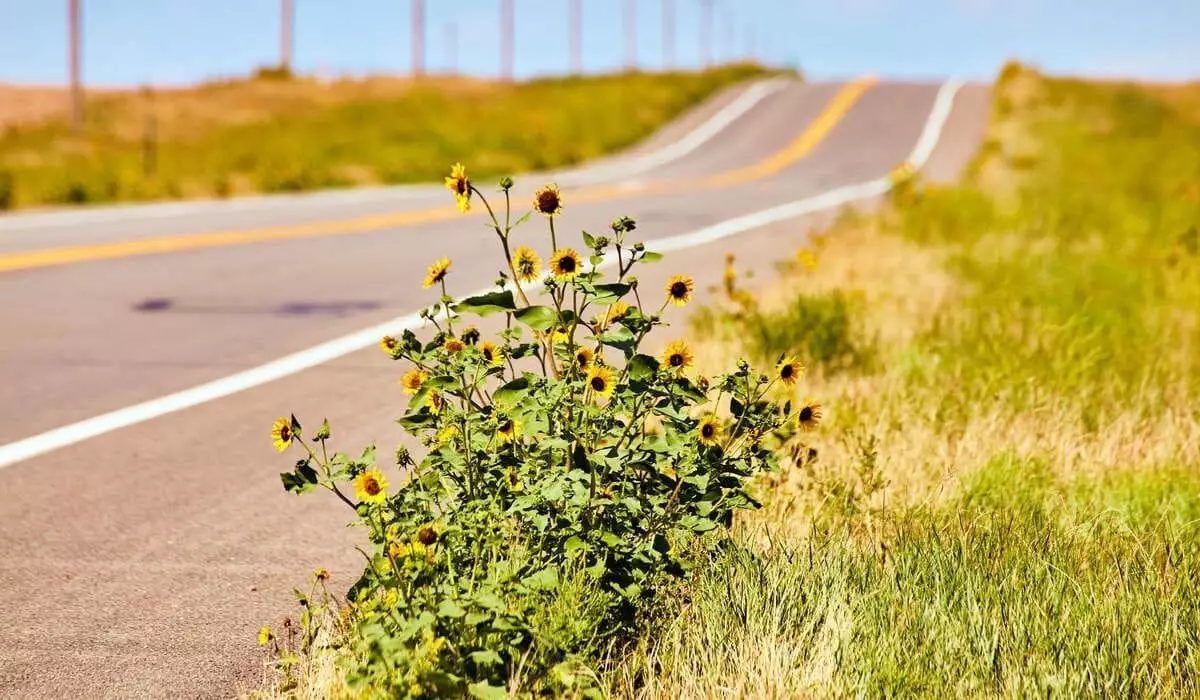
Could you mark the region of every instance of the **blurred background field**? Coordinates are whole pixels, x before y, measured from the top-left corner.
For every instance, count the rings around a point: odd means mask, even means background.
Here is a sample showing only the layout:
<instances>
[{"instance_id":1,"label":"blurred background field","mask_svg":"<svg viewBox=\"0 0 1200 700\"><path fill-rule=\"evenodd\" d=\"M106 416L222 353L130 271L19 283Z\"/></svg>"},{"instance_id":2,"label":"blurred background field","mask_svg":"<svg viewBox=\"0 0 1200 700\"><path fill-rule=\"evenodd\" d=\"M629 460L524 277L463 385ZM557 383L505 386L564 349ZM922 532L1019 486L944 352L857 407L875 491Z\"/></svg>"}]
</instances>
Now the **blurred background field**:
<instances>
[{"instance_id":1,"label":"blurred background field","mask_svg":"<svg viewBox=\"0 0 1200 700\"><path fill-rule=\"evenodd\" d=\"M454 161L471 162L474 175L486 176L568 166L632 145L704 99L733 84L768 72L750 63L687 72L633 73L535 80L518 83L451 77L346 79L328 82L265 70L249 78L208 83L185 89L98 92L88 96L84 128L73 130L60 95L51 89L23 89L16 104L0 113L0 208L124 201L228 196L257 192L288 192L369 184L396 184L437 180Z\"/></svg>"},{"instance_id":2,"label":"blurred background field","mask_svg":"<svg viewBox=\"0 0 1200 700\"><path fill-rule=\"evenodd\" d=\"M902 181L881 213L848 213L797 255L781 262L782 279L744 300L736 292L743 273L769 261L738 261L730 299L693 317L706 342L696 350L705 367L723 366L741 352L766 362L795 351L809 363L808 390L824 404L824 424L795 454L797 463L762 485L767 507L742 519L728 549L708 560L680 615L650 636L610 677L619 695L633 697L957 696L962 697L1196 697L1200 688L1200 270L1200 84L1168 86L1052 78L1014 63L999 76L987 138L964 183Z\"/></svg>"}]
</instances>

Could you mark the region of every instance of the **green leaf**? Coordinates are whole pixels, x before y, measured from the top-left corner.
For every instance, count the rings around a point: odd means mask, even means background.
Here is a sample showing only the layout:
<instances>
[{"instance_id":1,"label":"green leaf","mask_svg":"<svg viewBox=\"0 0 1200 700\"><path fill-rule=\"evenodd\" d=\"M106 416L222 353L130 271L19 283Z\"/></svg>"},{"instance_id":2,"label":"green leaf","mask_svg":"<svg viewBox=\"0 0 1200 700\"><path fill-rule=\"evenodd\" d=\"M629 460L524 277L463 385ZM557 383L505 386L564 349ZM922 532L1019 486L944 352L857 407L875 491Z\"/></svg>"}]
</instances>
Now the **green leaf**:
<instances>
[{"instance_id":1,"label":"green leaf","mask_svg":"<svg viewBox=\"0 0 1200 700\"><path fill-rule=\"evenodd\" d=\"M651 263L660 261L664 256L660 253L649 251L645 251L640 259L640 262Z\"/></svg>"},{"instance_id":2,"label":"green leaf","mask_svg":"<svg viewBox=\"0 0 1200 700\"><path fill-rule=\"evenodd\" d=\"M506 689L502 687L493 686L485 681L479 681L468 686L468 691L470 696L483 700L508 700L508 693Z\"/></svg>"},{"instance_id":3,"label":"green leaf","mask_svg":"<svg viewBox=\"0 0 1200 700\"><path fill-rule=\"evenodd\" d=\"M544 332L551 328L558 319L557 313L553 308L545 306L532 306L516 310L514 315L517 320L535 330Z\"/></svg>"},{"instance_id":4,"label":"green leaf","mask_svg":"<svg viewBox=\"0 0 1200 700\"><path fill-rule=\"evenodd\" d=\"M695 532L707 532L713 530L718 526L710 519L692 515L688 515L680 519L680 526L690 529Z\"/></svg>"},{"instance_id":5,"label":"green leaf","mask_svg":"<svg viewBox=\"0 0 1200 700\"><path fill-rule=\"evenodd\" d=\"M570 557L582 550L586 550L587 546L585 542L578 537L573 535L564 542L564 552Z\"/></svg>"},{"instance_id":6,"label":"green leaf","mask_svg":"<svg viewBox=\"0 0 1200 700\"><path fill-rule=\"evenodd\" d=\"M435 420L435 416L429 413L413 413L397 419L397 423L406 429L411 430L431 424Z\"/></svg>"},{"instance_id":7,"label":"green leaf","mask_svg":"<svg viewBox=\"0 0 1200 700\"><path fill-rule=\"evenodd\" d=\"M478 591L474 596L474 600L481 606L494 612L505 612L506 606L502 599L493 592L486 590Z\"/></svg>"},{"instance_id":8,"label":"green leaf","mask_svg":"<svg viewBox=\"0 0 1200 700\"><path fill-rule=\"evenodd\" d=\"M598 339L604 344L618 349L627 353L632 351L635 338L633 333L627 327L623 326L613 326L600 335Z\"/></svg>"},{"instance_id":9,"label":"green leaf","mask_svg":"<svg viewBox=\"0 0 1200 700\"><path fill-rule=\"evenodd\" d=\"M460 606L453 601L449 600L445 600L440 603L437 613L439 617L452 618L458 618L462 617L467 613Z\"/></svg>"},{"instance_id":10,"label":"green leaf","mask_svg":"<svg viewBox=\"0 0 1200 700\"><path fill-rule=\"evenodd\" d=\"M478 612L469 612L464 619L464 623L469 626L475 627L492 619L492 615L490 613Z\"/></svg>"},{"instance_id":11,"label":"green leaf","mask_svg":"<svg viewBox=\"0 0 1200 700\"><path fill-rule=\"evenodd\" d=\"M488 666L501 664L503 660L501 656L495 651L490 649L479 651L471 652L469 656L473 662L480 666Z\"/></svg>"},{"instance_id":12,"label":"green leaf","mask_svg":"<svg viewBox=\"0 0 1200 700\"><path fill-rule=\"evenodd\" d=\"M586 246L594 249L596 246L596 241L595 237L590 234L586 231L582 231L582 236Z\"/></svg>"},{"instance_id":13,"label":"green leaf","mask_svg":"<svg viewBox=\"0 0 1200 700\"><path fill-rule=\"evenodd\" d=\"M530 384L530 380L526 377L522 376L507 383L495 391L493 395L493 403L511 406L519 402L527 394Z\"/></svg>"},{"instance_id":14,"label":"green leaf","mask_svg":"<svg viewBox=\"0 0 1200 700\"><path fill-rule=\"evenodd\" d=\"M514 311L516 307L512 292L505 290L466 298L451 307L457 313L473 313L483 316L502 311Z\"/></svg>"},{"instance_id":15,"label":"green leaf","mask_svg":"<svg viewBox=\"0 0 1200 700\"><path fill-rule=\"evenodd\" d=\"M534 573L522 579L521 583L528 588L535 590L552 590L558 586L558 577L557 570L552 566Z\"/></svg>"},{"instance_id":16,"label":"green leaf","mask_svg":"<svg viewBox=\"0 0 1200 700\"><path fill-rule=\"evenodd\" d=\"M635 354L629 361L628 367L629 371L629 377L633 380L642 380L652 377L658 370L659 366L659 362L656 358L643 354Z\"/></svg>"},{"instance_id":17,"label":"green leaf","mask_svg":"<svg viewBox=\"0 0 1200 700\"><path fill-rule=\"evenodd\" d=\"M623 283L610 283L595 286L596 295L591 301L596 304L605 305L611 305L628 293L631 289L631 285Z\"/></svg>"},{"instance_id":18,"label":"green leaf","mask_svg":"<svg viewBox=\"0 0 1200 700\"><path fill-rule=\"evenodd\" d=\"M313 489L315 481L310 482L297 472L282 472L280 478L286 491L298 494L307 492Z\"/></svg>"}]
</instances>

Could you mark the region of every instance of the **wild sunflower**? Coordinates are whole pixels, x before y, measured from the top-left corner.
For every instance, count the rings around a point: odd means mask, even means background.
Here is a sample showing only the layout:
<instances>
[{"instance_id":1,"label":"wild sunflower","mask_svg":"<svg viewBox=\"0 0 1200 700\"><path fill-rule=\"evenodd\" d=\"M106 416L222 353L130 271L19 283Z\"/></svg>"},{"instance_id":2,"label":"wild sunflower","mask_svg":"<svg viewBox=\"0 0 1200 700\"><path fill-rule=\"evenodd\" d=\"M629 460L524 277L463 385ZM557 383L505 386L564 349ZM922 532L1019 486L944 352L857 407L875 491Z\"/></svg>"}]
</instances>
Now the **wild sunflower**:
<instances>
[{"instance_id":1,"label":"wild sunflower","mask_svg":"<svg viewBox=\"0 0 1200 700\"><path fill-rule=\"evenodd\" d=\"M566 248L555 252L550 261L550 268L555 277L561 280L568 280L574 278L579 272L582 265L580 255L572 249Z\"/></svg>"},{"instance_id":2,"label":"wild sunflower","mask_svg":"<svg viewBox=\"0 0 1200 700\"><path fill-rule=\"evenodd\" d=\"M286 451L290 446L296 436L293 421L288 418L281 417L274 422L272 428L271 432L275 449L280 452Z\"/></svg>"},{"instance_id":3,"label":"wild sunflower","mask_svg":"<svg viewBox=\"0 0 1200 700\"><path fill-rule=\"evenodd\" d=\"M428 374L418 368L413 368L404 374L400 381L405 393L410 395L414 394L419 390L426 379L428 379Z\"/></svg>"},{"instance_id":4,"label":"wild sunflower","mask_svg":"<svg viewBox=\"0 0 1200 700\"><path fill-rule=\"evenodd\" d=\"M696 430L697 438L701 445L708 447L715 446L719 444L721 432L721 425L718 418L714 414L709 414L702 418Z\"/></svg>"},{"instance_id":5,"label":"wild sunflower","mask_svg":"<svg viewBox=\"0 0 1200 700\"><path fill-rule=\"evenodd\" d=\"M457 426L451 425L443 428L436 433L436 441L438 445L444 445L454 440L460 435L460 431Z\"/></svg>"},{"instance_id":6,"label":"wild sunflower","mask_svg":"<svg viewBox=\"0 0 1200 700\"><path fill-rule=\"evenodd\" d=\"M493 342L489 341L485 341L479 345L480 352L485 362L491 365L500 365L502 361L501 349Z\"/></svg>"},{"instance_id":7,"label":"wild sunflower","mask_svg":"<svg viewBox=\"0 0 1200 700\"><path fill-rule=\"evenodd\" d=\"M386 499L387 480L383 473L377 468L371 468L362 472L355 477L354 484L356 495L360 500L369 503L383 503Z\"/></svg>"},{"instance_id":8,"label":"wild sunflower","mask_svg":"<svg viewBox=\"0 0 1200 700\"><path fill-rule=\"evenodd\" d=\"M552 217L561 213L562 205L562 200L560 190L556 184L548 184L535 192L533 203L533 208L548 217Z\"/></svg>"},{"instance_id":9,"label":"wild sunflower","mask_svg":"<svg viewBox=\"0 0 1200 700\"><path fill-rule=\"evenodd\" d=\"M274 638L274 634L269 626L262 626L259 631L257 641L260 646L265 646L271 642Z\"/></svg>"},{"instance_id":10,"label":"wild sunflower","mask_svg":"<svg viewBox=\"0 0 1200 700\"><path fill-rule=\"evenodd\" d=\"M523 490L523 486L519 474L514 466L509 466L504 473L509 491L514 492L519 492Z\"/></svg>"},{"instance_id":11,"label":"wild sunflower","mask_svg":"<svg viewBox=\"0 0 1200 700\"><path fill-rule=\"evenodd\" d=\"M480 339L480 332L473 326L469 326L464 329L460 336L463 342L468 345L475 345Z\"/></svg>"},{"instance_id":12,"label":"wild sunflower","mask_svg":"<svg viewBox=\"0 0 1200 700\"><path fill-rule=\"evenodd\" d=\"M799 427L803 430L808 431L816 430L822 418L822 405L809 398L802 406L796 414Z\"/></svg>"},{"instance_id":13,"label":"wild sunflower","mask_svg":"<svg viewBox=\"0 0 1200 700\"><path fill-rule=\"evenodd\" d=\"M607 308L604 314L593 319L593 326L598 330L603 330L613 323L619 322L628 315L630 308L628 304L622 301L617 301Z\"/></svg>"},{"instance_id":14,"label":"wild sunflower","mask_svg":"<svg viewBox=\"0 0 1200 700\"><path fill-rule=\"evenodd\" d=\"M517 280L521 282L531 282L536 280L541 270L541 260L537 253L532 249L526 246L518 246L513 253L512 264Z\"/></svg>"},{"instance_id":15,"label":"wild sunflower","mask_svg":"<svg viewBox=\"0 0 1200 700\"><path fill-rule=\"evenodd\" d=\"M601 365L595 365L588 370L586 377L586 386L598 396L606 397L612 394L614 387L613 375L611 371L607 366Z\"/></svg>"},{"instance_id":16,"label":"wild sunflower","mask_svg":"<svg viewBox=\"0 0 1200 700\"><path fill-rule=\"evenodd\" d=\"M452 168L451 175L445 178L445 184L446 188L453 192L460 212L465 213L470 210L470 204L471 188L470 181L466 174L464 166L460 163L456 163Z\"/></svg>"},{"instance_id":17,"label":"wild sunflower","mask_svg":"<svg viewBox=\"0 0 1200 700\"><path fill-rule=\"evenodd\" d=\"M592 365L594 358L594 354L592 350L584 347L579 347L575 353L576 365L580 370L585 371Z\"/></svg>"},{"instance_id":18,"label":"wild sunflower","mask_svg":"<svg viewBox=\"0 0 1200 700\"><path fill-rule=\"evenodd\" d=\"M430 288L444 280L451 265L451 260L445 256L429 266L426 277L423 282L423 288Z\"/></svg>"},{"instance_id":19,"label":"wild sunflower","mask_svg":"<svg viewBox=\"0 0 1200 700\"><path fill-rule=\"evenodd\" d=\"M677 306L682 306L686 304L691 300L694 287L694 282L692 277L684 275L675 275L666 283L665 290L669 302Z\"/></svg>"},{"instance_id":20,"label":"wild sunflower","mask_svg":"<svg viewBox=\"0 0 1200 700\"><path fill-rule=\"evenodd\" d=\"M496 437L501 444L507 444L516 440L519 436L521 432L521 424L519 420L505 416L498 417L496 428Z\"/></svg>"},{"instance_id":21,"label":"wild sunflower","mask_svg":"<svg viewBox=\"0 0 1200 700\"><path fill-rule=\"evenodd\" d=\"M453 336L448 336L443 343L443 347L448 353L455 354L464 350L465 345L463 341Z\"/></svg>"},{"instance_id":22,"label":"wild sunflower","mask_svg":"<svg viewBox=\"0 0 1200 700\"><path fill-rule=\"evenodd\" d=\"M675 340L669 344L664 351L661 360L662 365L668 370L677 374L681 374L691 367L694 358L692 352L687 344L684 340Z\"/></svg>"},{"instance_id":23,"label":"wild sunflower","mask_svg":"<svg viewBox=\"0 0 1200 700\"><path fill-rule=\"evenodd\" d=\"M441 392L436 390L431 390L427 396L426 405L428 406L430 413L437 415L441 413L445 404L445 400Z\"/></svg>"},{"instance_id":24,"label":"wild sunflower","mask_svg":"<svg viewBox=\"0 0 1200 700\"><path fill-rule=\"evenodd\" d=\"M805 366L797 359L793 357L787 357L776 366L776 377L784 384L788 386L794 385L803 375L805 371Z\"/></svg>"},{"instance_id":25,"label":"wild sunflower","mask_svg":"<svg viewBox=\"0 0 1200 700\"><path fill-rule=\"evenodd\" d=\"M387 335L380 339L380 346L385 353L394 356L395 352L399 346L399 342L394 336Z\"/></svg>"}]
</instances>

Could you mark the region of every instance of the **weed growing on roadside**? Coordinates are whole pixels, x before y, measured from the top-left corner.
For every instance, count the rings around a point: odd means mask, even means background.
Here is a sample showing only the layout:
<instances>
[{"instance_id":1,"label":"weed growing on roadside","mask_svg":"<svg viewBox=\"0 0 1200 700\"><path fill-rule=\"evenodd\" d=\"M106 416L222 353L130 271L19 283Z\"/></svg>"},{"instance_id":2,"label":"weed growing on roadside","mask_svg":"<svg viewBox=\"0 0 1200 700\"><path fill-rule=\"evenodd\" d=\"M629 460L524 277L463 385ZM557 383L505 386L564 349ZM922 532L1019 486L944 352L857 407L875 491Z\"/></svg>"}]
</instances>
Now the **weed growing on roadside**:
<instances>
[{"instance_id":1,"label":"weed growing on roadside","mask_svg":"<svg viewBox=\"0 0 1200 700\"><path fill-rule=\"evenodd\" d=\"M641 286L633 271L662 257L629 240L637 224L620 217L605 236L583 233L584 253L560 244L555 226L564 202L553 184L537 191L530 211L512 224L511 178L501 180L502 209L494 206L458 164L446 180L460 210L485 207L508 268L491 292L456 301L445 292L452 261L442 258L431 265L423 285L441 290L439 302L421 313L434 332L424 340L411 331L380 341L384 353L407 366L400 384L412 399L398 423L428 450L419 462L402 448L396 456L400 472L385 473L369 448L358 460L325 449L331 435L327 422L308 439L295 417L279 419L271 430L276 449L303 451L294 469L281 475L285 489L299 493L323 487L353 508L372 541L364 573L348 594L356 623L347 660L347 686L355 692L405 696L426 694L499 698L512 691L597 693L590 665L613 643L628 640L654 605L659 583L685 575L692 565L682 553L700 536L729 526L736 510L758 507L749 490L751 477L773 467L780 442L819 420L818 407L782 405L768 398L777 385L792 390L803 366L786 359L769 374L754 373L747 361L715 379L692 375L686 342L675 341L660 360L640 351L649 332L664 324L664 311L691 301L693 279L676 274L661 291ZM526 245L513 248L514 229L536 212L545 217L552 251L544 276L539 255ZM468 317L499 317L503 330L486 339Z\"/></svg>"}]
</instances>

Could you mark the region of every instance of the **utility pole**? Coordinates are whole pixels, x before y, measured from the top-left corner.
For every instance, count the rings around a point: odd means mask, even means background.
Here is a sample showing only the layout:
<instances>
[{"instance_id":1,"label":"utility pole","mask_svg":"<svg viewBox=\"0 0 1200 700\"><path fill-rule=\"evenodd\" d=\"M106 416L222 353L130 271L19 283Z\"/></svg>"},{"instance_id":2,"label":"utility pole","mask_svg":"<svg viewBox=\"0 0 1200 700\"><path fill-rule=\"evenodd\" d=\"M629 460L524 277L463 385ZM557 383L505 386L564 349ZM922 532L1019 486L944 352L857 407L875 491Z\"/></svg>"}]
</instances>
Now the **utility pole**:
<instances>
[{"instance_id":1,"label":"utility pole","mask_svg":"<svg viewBox=\"0 0 1200 700\"><path fill-rule=\"evenodd\" d=\"M721 14L723 18L722 48L721 53L722 63L733 63L736 51L735 42L735 28L734 19L731 12L727 10Z\"/></svg>"},{"instance_id":2,"label":"utility pole","mask_svg":"<svg viewBox=\"0 0 1200 700\"><path fill-rule=\"evenodd\" d=\"M412 73L414 77L423 77L425 73L425 33L424 0L411 0L412 20Z\"/></svg>"},{"instance_id":3,"label":"utility pole","mask_svg":"<svg viewBox=\"0 0 1200 700\"><path fill-rule=\"evenodd\" d=\"M674 0L662 0L662 61L664 70L672 70L675 66L675 15Z\"/></svg>"},{"instance_id":4,"label":"utility pole","mask_svg":"<svg viewBox=\"0 0 1200 700\"><path fill-rule=\"evenodd\" d=\"M573 75L579 75L583 73L582 46L582 0L570 0L569 15L569 26L571 71Z\"/></svg>"},{"instance_id":5,"label":"utility pole","mask_svg":"<svg viewBox=\"0 0 1200 700\"><path fill-rule=\"evenodd\" d=\"M500 44L501 48L501 70L502 78L507 81L512 81L514 76L515 24L513 0L501 0Z\"/></svg>"},{"instance_id":6,"label":"utility pole","mask_svg":"<svg viewBox=\"0 0 1200 700\"><path fill-rule=\"evenodd\" d=\"M69 72L72 124L74 129L79 130L83 127L84 116L83 91L80 66L81 60L80 42L81 26L81 15L80 0L68 0L69 49Z\"/></svg>"},{"instance_id":7,"label":"utility pole","mask_svg":"<svg viewBox=\"0 0 1200 700\"><path fill-rule=\"evenodd\" d=\"M447 69L451 75L458 75L458 25L454 21L446 23L444 30L446 49L446 59Z\"/></svg>"},{"instance_id":8,"label":"utility pole","mask_svg":"<svg viewBox=\"0 0 1200 700\"><path fill-rule=\"evenodd\" d=\"M712 52L713 36L713 6L714 0L699 0L701 5L702 15L699 28L700 36L700 47L702 64L704 68L711 67L713 60Z\"/></svg>"},{"instance_id":9,"label":"utility pole","mask_svg":"<svg viewBox=\"0 0 1200 700\"><path fill-rule=\"evenodd\" d=\"M294 13L293 0L281 0L280 68L290 75L292 68Z\"/></svg>"},{"instance_id":10,"label":"utility pole","mask_svg":"<svg viewBox=\"0 0 1200 700\"><path fill-rule=\"evenodd\" d=\"M625 66L627 71L635 71L637 64L637 21L635 0L625 0L623 4L623 11L625 31Z\"/></svg>"}]
</instances>

